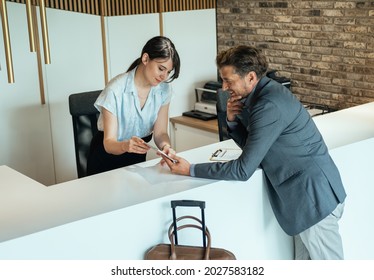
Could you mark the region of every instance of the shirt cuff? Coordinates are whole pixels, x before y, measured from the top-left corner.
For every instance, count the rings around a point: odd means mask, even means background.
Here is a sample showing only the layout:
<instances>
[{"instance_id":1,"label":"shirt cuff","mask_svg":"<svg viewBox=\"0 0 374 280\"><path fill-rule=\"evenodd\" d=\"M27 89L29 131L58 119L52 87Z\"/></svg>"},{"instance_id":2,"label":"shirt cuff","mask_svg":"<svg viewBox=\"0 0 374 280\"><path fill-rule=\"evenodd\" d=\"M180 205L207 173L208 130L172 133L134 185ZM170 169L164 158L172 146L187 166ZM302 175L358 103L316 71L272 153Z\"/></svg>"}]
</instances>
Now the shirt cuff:
<instances>
[{"instance_id":1,"label":"shirt cuff","mask_svg":"<svg viewBox=\"0 0 374 280\"><path fill-rule=\"evenodd\" d=\"M190 164L190 175L191 177L195 177L195 171L194 170L195 164Z\"/></svg>"},{"instance_id":2,"label":"shirt cuff","mask_svg":"<svg viewBox=\"0 0 374 280\"><path fill-rule=\"evenodd\" d=\"M230 130L232 130L236 128L238 124L238 122L236 121L228 121L226 118L227 125Z\"/></svg>"}]
</instances>

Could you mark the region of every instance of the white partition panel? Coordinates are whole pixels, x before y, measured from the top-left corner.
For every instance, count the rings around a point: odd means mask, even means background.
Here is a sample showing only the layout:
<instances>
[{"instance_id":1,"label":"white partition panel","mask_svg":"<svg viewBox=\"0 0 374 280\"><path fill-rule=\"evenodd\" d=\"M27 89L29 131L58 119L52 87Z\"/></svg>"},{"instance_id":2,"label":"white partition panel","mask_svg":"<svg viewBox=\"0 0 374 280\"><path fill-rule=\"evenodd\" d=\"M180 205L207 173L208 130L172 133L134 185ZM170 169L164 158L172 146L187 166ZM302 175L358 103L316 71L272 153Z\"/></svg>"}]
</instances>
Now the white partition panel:
<instances>
[{"instance_id":1,"label":"white partition panel","mask_svg":"<svg viewBox=\"0 0 374 280\"><path fill-rule=\"evenodd\" d=\"M56 175L56 183L77 178L74 148L72 121L68 105L68 96L73 93L101 89L104 87L104 75L102 45L100 18L99 16L70 12L54 9L47 9L47 14L49 34L51 59L51 64L45 66L46 71L46 87L48 91L53 144Z\"/></svg>"},{"instance_id":2,"label":"white partition panel","mask_svg":"<svg viewBox=\"0 0 374 280\"><path fill-rule=\"evenodd\" d=\"M151 38L160 34L159 23L159 18L158 14L145 14L143 15L133 15L123 16L107 17L106 20L107 40L109 79L123 72L125 72L133 61L140 56L144 44Z\"/></svg>"},{"instance_id":3,"label":"white partition panel","mask_svg":"<svg viewBox=\"0 0 374 280\"><path fill-rule=\"evenodd\" d=\"M172 117L180 115L186 111L192 110L195 102L195 88L203 86L208 81L217 80L217 72L215 62L215 57L217 52L216 41L216 14L215 9L209 9L207 10L201 10L163 13L164 25L164 35L170 37L173 41L180 55L181 61L181 71L180 76L173 84L175 94L172 100L170 110L170 116Z\"/></svg>"}]
</instances>

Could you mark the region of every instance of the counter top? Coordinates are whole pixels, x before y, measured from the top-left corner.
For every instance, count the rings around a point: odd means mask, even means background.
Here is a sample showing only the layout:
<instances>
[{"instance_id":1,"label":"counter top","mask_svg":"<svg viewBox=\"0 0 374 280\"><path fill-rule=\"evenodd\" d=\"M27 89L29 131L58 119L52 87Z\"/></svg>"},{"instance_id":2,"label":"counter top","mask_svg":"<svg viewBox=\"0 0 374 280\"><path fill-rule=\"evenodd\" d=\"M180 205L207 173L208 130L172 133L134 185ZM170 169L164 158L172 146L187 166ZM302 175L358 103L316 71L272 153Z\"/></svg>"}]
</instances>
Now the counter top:
<instances>
[{"instance_id":1,"label":"counter top","mask_svg":"<svg viewBox=\"0 0 374 280\"><path fill-rule=\"evenodd\" d=\"M313 119L321 133L329 149L331 149L366 139L374 137L374 102L372 102L325 114L314 117Z\"/></svg>"},{"instance_id":2,"label":"counter top","mask_svg":"<svg viewBox=\"0 0 374 280\"><path fill-rule=\"evenodd\" d=\"M47 187L17 172L6 166L0 166L0 176L6 183L0 187L0 206L7 211L0 211L0 242L89 217L150 201L162 197L210 184L216 181L171 174L167 167L162 167L159 163L160 159L155 159L143 163L54 185ZM179 153L194 162L201 162L208 161L210 156L221 144L217 143L207 150L200 148L187 153ZM224 146L231 147L237 147L233 141L228 141Z\"/></svg>"},{"instance_id":3,"label":"counter top","mask_svg":"<svg viewBox=\"0 0 374 280\"><path fill-rule=\"evenodd\" d=\"M212 236L212 246L225 248L233 252L238 259L292 259L292 239L282 231L272 211L262 182L263 178L262 170L258 169L247 182L229 182L195 178L171 174L168 168L160 166L157 159L139 164L47 187L39 185L29 189L27 184L21 184L4 192L0 189L0 206L6 211L0 211L0 259L142 259L145 251L155 244L167 242L166 230L171 222L171 214L170 201L177 199L192 199L206 201L206 221ZM231 140L179 153L193 163L208 162L211 155L217 148L232 148L237 146ZM181 233L180 242L187 240L186 244L201 244L201 233L188 235ZM194 214L199 217L199 209L191 209L192 213L178 209L178 215ZM3 166L0 170L0 176L8 172L9 168ZM19 174L14 173L9 179L16 181Z\"/></svg>"},{"instance_id":4,"label":"counter top","mask_svg":"<svg viewBox=\"0 0 374 280\"><path fill-rule=\"evenodd\" d=\"M234 252L238 259L292 259L292 239L283 232L277 222L271 209L264 186L262 170L258 169L247 182L231 181L218 181L171 174L168 168L159 165L159 158L135 165L47 187L6 166L0 166L0 176L3 182L0 186L0 259L141 259L146 249L157 243L167 242L165 230L171 220L170 199L190 199L205 200L207 204L207 222L213 236L213 246L226 248ZM318 125L331 150L331 154L339 169L348 194L346 208L342 221L342 229L343 242L347 242L346 258L373 258L374 246L370 236L374 235L374 227L368 222L374 213L370 200L374 195L374 176L372 170L374 155L374 102L364 105L316 117ZM229 140L178 153L192 163L207 162L214 151L219 148L232 148L237 146L232 140ZM325 127L325 121L330 124L330 128ZM353 127L349 130L345 122Z\"/></svg>"}]
</instances>

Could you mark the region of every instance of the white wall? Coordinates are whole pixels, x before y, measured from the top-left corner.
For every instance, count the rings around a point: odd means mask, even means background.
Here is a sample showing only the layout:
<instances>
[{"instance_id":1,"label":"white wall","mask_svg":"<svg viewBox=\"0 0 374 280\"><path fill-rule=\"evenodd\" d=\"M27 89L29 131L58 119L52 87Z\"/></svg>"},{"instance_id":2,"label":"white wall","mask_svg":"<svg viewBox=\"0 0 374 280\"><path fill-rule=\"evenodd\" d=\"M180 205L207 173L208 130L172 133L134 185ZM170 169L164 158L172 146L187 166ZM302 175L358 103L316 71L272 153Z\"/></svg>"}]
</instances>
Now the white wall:
<instances>
[{"instance_id":1,"label":"white wall","mask_svg":"<svg viewBox=\"0 0 374 280\"><path fill-rule=\"evenodd\" d=\"M170 116L172 117L181 115L183 112L192 110L195 102L195 88L203 86L207 81L217 81L217 72L215 63L215 59L217 51L216 46L216 19L215 9L204 10L164 13L164 35L169 37L173 40L181 58L181 70L179 78L173 82L173 86L175 94L171 102L170 111Z\"/></svg>"},{"instance_id":2,"label":"white wall","mask_svg":"<svg viewBox=\"0 0 374 280\"><path fill-rule=\"evenodd\" d=\"M50 113L56 178L56 182L61 182L77 178L76 171L72 122L68 104L68 96L73 93L100 89L104 87L104 79L103 56L101 41L101 35L100 18L97 16L70 12L54 9L47 9L47 15L51 56L51 64L45 66L45 81L48 92L48 101L50 108Z\"/></svg>"},{"instance_id":3,"label":"white wall","mask_svg":"<svg viewBox=\"0 0 374 280\"><path fill-rule=\"evenodd\" d=\"M51 125L49 115L49 104L41 105L38 75L37 68L37 58L36 53L30 53L25 5L7 2L10 39L11 43L13 62L15 83L9 85L7 75L4 45L2 41L0 43L0 64L1 68L0 75L0 129L1 133L0 142L0 165L7 165L32 178L47 185L55 183L51 133ZM3 31L0 27L0 38L3 38Z\"/></svg>"},{"instance_id":4,"label":"white wall","mask_svg":"<svg viewBox=\"0 0 374 280\"><path fill-rule=\"evenodd\" d=\"M159 19L158 14L146 14L142 15L117 16L106 18L107 26L106 24L107 40L107 47L109 70L109 79L110 79L119 74L125 72L133 61L140 56L143 47L148 40L153 37L159 35Z\"/></svg>"}]
</instances>

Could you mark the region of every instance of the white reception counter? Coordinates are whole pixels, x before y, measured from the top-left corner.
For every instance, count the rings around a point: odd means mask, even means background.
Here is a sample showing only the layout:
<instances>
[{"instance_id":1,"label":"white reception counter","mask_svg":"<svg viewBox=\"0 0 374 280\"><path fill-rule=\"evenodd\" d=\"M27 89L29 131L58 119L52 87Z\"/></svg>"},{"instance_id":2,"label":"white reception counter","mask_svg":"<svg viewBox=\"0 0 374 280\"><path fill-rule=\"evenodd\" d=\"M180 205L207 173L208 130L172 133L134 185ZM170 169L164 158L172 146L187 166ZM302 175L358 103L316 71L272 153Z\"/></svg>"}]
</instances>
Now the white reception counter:
<instances>
[{"instance_id":1,"label":"white reception counter","mask_svg":"<svg viewBox=\"0 0 374 280\"><path fill-rule=\"evenodd\" d=\"M247 182L218 181L179 176L170 174L167 168L160 167L157 159L132 166L47 187L5 166L0 166L0 174L2 181L0 188L0 259L142 259L145 251L156 243L167 242L166 230L171 221L170 201L176 199L193 199L206 201L206 222L212 234L212 246L225 248L232 251L238 259L293 259L293 240L281 230L272 212L263 183L262 172L259 168ZM374 259L374 227L370 221L374 213L374 209L369 200L374 196L374 176L373 172L374 150L374 103L362 105L363 109L372 108L367 116L372 126L365 122L360 139L355 138L348 141L350 144L332 149L331 154L339 168L348 194L345 213L341 222L341 230L347 259ZM208 161L210 155L219 147L231 147L235 145L232 141L226 141L180 153L184 157L194 163ZM182 236L181 242L200 244L202 236L198 233L190 233L191 237ZM319 125L323 124L323 116L328 122L341 111L319 117ZM178 209L179 214L190 213L199 215L198 209ZM321 129L329 146L330 135L328 129ZM345 132L341 135L335 131L332 139L350 136Z\"/></svg>"},{"instance_id":2,"label":"white reception counter","mask_svg":"<svg viewBox=\"0 0 374 280\"><path fill-rule=\"evenodd\" d=\"M162 167L158 164L159 160L152 160L144 163L48 187L33 182L32 188L25 182L26 178L5 166L1 167L0 172L7 175L12 184L0 199L1 206L8 210L0 213L1 228L6 230L0 232L0 258L5 259L142 259L145 251L154 244L167 241L166 230L171 221L170 201L176 199L193 199L206 201L206 222L212 234L212 246L226 248L233 251L239 259L292 259L292 239L281 230L271 210L265 190L262 186L262 171L258 169L248 182L237 182L217 181L172 175L166 167ZM217 147L231 147L236 144L230 141L184 152L183 156L192 161L199 162L207 161ZM196 233L187 241L201 244L201 233ZM178 214L188 210L199 216L199 209L178 209Z\"/></svg>"}]
</instances>

